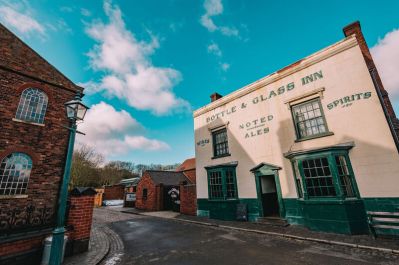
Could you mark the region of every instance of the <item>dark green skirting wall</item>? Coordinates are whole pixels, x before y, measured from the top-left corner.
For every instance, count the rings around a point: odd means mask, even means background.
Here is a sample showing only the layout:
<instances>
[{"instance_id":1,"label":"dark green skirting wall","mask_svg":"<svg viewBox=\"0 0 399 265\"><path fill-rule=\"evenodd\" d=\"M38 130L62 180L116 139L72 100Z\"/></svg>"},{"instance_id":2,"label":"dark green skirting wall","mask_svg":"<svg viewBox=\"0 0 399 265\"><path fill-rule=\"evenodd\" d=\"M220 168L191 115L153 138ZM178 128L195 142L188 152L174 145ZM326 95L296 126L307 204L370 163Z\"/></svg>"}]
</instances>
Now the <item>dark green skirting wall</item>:
<instances>
[{"instance_id":1,"label":"dark green skirting wall","mask_svg":"<svg viewBox=\"0 0 399 265\"><path fill-rule=\"evenodd\" d=\"M311 200L283 199L285 210L285 214L284 218L291 224L303 225L312 230L318 231L349 234L368 234L369 232L367 221L366 211L378 211L399 212L399 198L366 198L364 199L350 199L341 201L337 200ZM240 199L229 201L214 201L206 199L198 199L198 215L206 216L213 219L228 220L235 220L236 216L236 206L239 202L248 204L248 213L249 221L256 221L260 214L260 210L261 204L258 199ZM385 234L393 234L393 232L386 230Z\"/></svg>"},{"instance_id":2,"label":"dark green skirting wall","mask_svg":"<svg viewBox=\"0 0 399 265\"><path fill-rule=\"evenodd\" d=\"M339 233L348 234L364 234L368 233L367 217L363 201L361 200L347 200L343 201L331 200L330 201L324 200L307 201L295 199L284 199L284 203L286 208L286 218L290 224L296 224L303 225L313 230L318 231Z\"/></svg>"},{"instance_id":3,"label":"dark green skirting wall","mask_svg":"<svg viewBox=\"0 0 399 265\"><path fill-rule=\"evenodd\" d=\"M236 212L237 204L242 203L247 204L248 210L248 217L249 221L255 221L259 216L259 203L258 199L243 199L219 201L204 199L198 199L197 201L198 215L208 217L213 219L226 220L236 220Z\"/></svg>"}]
</instances>

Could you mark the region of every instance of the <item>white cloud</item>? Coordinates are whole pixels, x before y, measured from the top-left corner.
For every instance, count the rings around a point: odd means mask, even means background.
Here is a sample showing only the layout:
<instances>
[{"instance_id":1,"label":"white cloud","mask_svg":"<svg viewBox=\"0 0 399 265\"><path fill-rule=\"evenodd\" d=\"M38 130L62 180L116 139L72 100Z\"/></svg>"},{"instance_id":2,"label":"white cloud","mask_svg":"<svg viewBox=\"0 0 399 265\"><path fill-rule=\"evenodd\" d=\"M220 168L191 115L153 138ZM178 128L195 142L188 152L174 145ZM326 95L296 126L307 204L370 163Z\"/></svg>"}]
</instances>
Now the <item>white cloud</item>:
<instances>
[{"instance_id":1,"label":"white cloud","mask_svg":"<svg viewBox=\"0 0 399 265\"><path fill-rule=\"evenodd\" d=\"M222 52L218 45L219 44L214 43L213 41L212 43L208 45L207 49L208 53L213 54L219 57L223 56L222 55Z\"/></svg>"},{"instance_id":2,"label":"white cloud","mask_svg":"<svg viewBox=\"0 0 399 265\"><path fill-rule=\"evenodd\" d=\"M231 65L225 62L222 62L223 53L218 44L214 42L212 42L207 46L207 50L209 54L215 55L218 59L218 65L223 72L227 72L229 70L230 66Z\"/></svg>"},{"instance_id":3,"label":"white cloud","mask_svg":"<svg viewBox=\"0 0 399 265\"><path fill-rule=\"evenodd\" d=\"M223 14L223 7L222 0L205 0L204 3L205 15L204 13L201 17L200 22L208 31L213 32L218 31L224 35L229 36L234 36L238 37L239 35L239 30L234 27L222 26L217 26L214 21L213 17Z\"/></svg>"},{"instance_id":4,"label":"white cloud","mask_svg":"<svg viewBox=\"0 0 399 265\"><path fill-rule=\"evenodd\" d=\"M104 75L99 83L95 84L91 83L91 90L96 92L101 91L105 91L108 96L114 96L120 99L126 100L129 105L140 110L148 110L157 115L162 115L167 114L174 110L189 109L189 103L175 95L172 90L182 79L180 72L172 68L157 67L152 64L150 57L160 45L157 38L150 33L151 41L147 42L138 40L133 33L127 30L123 20L121 11L118 6L112 5L111 1L104 1L104 10L109 20L107 23L96 21L86 28L86 33L98 43L88 53L90 60L90 65L94 70L102 71Z\"/></svg>"},{"instance_id":5,"label":"white cloud","mask_svg":"<svg viewBox=\"0 0 399 265\"><path fill-rule=\"evenodd\" d=\"M4 1L0 6L0 21L5 25L16 30L20 33L28 35L29 34L38 34L43 37L45 34L45 27L36 20L31 13L30 9L23 1L19 4L10 4Z\"/></svg>"},{"instance_id":6,"label":"white cloud","mask_svg":"<svg viewBox=\"0 0 399 265\"><path fill-rule=\"evenodd\" d=\"M86 17L87 17L91 16L91 12L87 9L83 8L80 9L81 15L82 15Z\"/></svg>"},{"instance_id":7,"label":"white cloud","mask_svg":"<svg viewBox=\"0 0 399 265\"><path fill-rule=\"evenodd\" d=\"M99 152L107 156L111 156L125 154L133 150L140 150L151 151L166 150L170 148L167 143L154 139L150 139L140 135L136 135L143 131L142 127L129 113L124 110L118 111L112 106L104 102L93 105L88 111L83 124L79 124L79 130L85 133L85 136L78 134L77 142L83 144L94 147Z\"/></svg>"},{"instance_id":8,"label":"white cloud","mask_svg":"<svg viewBox=\"0 0 399 265\"><path fill-rule=\"evenodd\" d=\"M385 88L388 92L393 100L399 100L399 29L395 29L384 36L384 38L380 39L376 45L370 49L374 60L380 75Z\"/></svg>"},{"instance_id":9,"label":"white cloud","mask_svg":"<svg viewBox=\"0 0 399 265\"><path fill-rule=\"evenodd\" d=\"M220 65L222 69L222 70L226 72L230 67L230 64L226 63L221 63Z\"/></svg>"},{"instance_id":10,"label":"white cloud","mask_svg":"<svg viewBox=\"0 0 399 265\"><path fill-rule=\"evenodd\" d=\"M75 8L71 6L62 6L61 8L60 6L60 11L67 13L71 13L75 11L74 10Z\"/></svg>"}]
</instances>

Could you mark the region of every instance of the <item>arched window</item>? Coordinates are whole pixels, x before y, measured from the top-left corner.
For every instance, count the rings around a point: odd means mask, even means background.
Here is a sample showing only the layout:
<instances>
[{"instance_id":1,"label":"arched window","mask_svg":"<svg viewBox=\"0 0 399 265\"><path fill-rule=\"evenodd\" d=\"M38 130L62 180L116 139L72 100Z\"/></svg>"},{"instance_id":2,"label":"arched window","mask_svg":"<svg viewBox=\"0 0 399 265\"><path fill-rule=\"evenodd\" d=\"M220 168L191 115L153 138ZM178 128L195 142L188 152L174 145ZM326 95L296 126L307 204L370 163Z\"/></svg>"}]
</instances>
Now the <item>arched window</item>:
<instances>
[{"instance_id":1,"label":"arched window","mask_svg":"<svg viewBox=\"0 0 399 265\"><path fill-rule=\"evenodd\" d=\"M25 194L27 187L32 167L32 162L31 158L27 155L23 153L15 152L17 153L12 153L4 158L1 162L0 167L0 195L18 195Z\"/></svg>"},{"instance_id":2,"label":"arched window","mask_svg":"<svg viewBox=\"0 0 399 265\"><path fill-rule=\"evenodd\" d=\"M44 123L44 119L47 107L48 101L48 97L44 92L39 89L35 88L27 88L22 92L21 96L16 115L16 119L31 122L43 124Z\"/></svg>"}]
</instances>

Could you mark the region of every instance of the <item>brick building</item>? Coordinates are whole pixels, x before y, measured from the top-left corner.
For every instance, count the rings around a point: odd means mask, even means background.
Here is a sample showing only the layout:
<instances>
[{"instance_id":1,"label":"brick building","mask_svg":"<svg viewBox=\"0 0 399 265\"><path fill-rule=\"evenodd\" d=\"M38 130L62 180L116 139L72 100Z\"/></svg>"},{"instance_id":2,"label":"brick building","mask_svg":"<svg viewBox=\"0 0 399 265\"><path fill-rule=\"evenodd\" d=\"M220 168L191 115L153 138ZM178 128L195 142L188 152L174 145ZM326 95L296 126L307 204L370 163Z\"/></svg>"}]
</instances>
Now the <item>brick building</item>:
<instances>
[{"instance_id":1,"label":"brick building","mask_svg":"<svg viewBox=\"0 0 399 265\"><path fill-rule=\"evenodd\" d=\"M168 210L172 210L194 215L196 211L196 198L195 175L195 158L185 160L175 171L149 170L145 171L137 186L136 195L136 208L151 211Z\"/></svg>"},{"instance_id":2,"label":"brick building","mask_svg":"<svg viewBox=\"0 0 399 265\"><path fill-rule=\"evenodd\" d=\"M378 229L380 234L399 235L399 226L394 227L399 205L399 159L398 122L387 93L382 83L361 30L359 21L344 27L344 39L225 96L213 94L210 103L194 112L194 121L196 152L198 215L218 219L233 220L237 218L237 209L246 209L245 217L252 221L280 219L291 224L300 224L314 230L352 234L361 234L370 232L366 216L380 215Z\"/></svg>"},{"instance_id":3,"label":"brick building","mask_svg":"<svg viewBox=\"0 0 399 265\"><path fill-rule=\"evenodd\" d=\"M196 189L196 175L195 158L191 158L184 161L176 170L182 172L191 182L184 182L180 183L180 212L183 214L192 215L196 215L197 210Z\"/></svg>"},{"instance_id":4,"label":"brick building","mask_svg":"<svg viewBox=\"0 0 399 265\"><path fill-rule=\"evenodd\" d=\"M69 131L64 128L68 123L64 103L73 99L77 91L83 92L83 88L77 86L0 23L0 126L1 130L0 141L0 256L3 262L5 258L37 255L41 251L43 238L51 233L55 220L57 200L66 157ZM19 244L24 246L13 248L8 246Z\"/></svg>"},{"instance_id":5,"label":"brick building","mask_svg":"<svg viewBox=\"0 0 399 265\"><path fill-rule=\"evenodd\" d=\"M190 180L181 172L154 170L146 170L144 173L140 181L137 186L136 195L136 202L135 207L139 209L151 211L170 210L179 211L179 186L181 182L189 182Z\"/></svg>"},{"instance_id":6,"label":"brick building","mask_svg":"<svg viewBox=\"0 0 399 265\"><path fill-rule=\"evenodd\" d=\"M196 173L195 162L195 158L189 158L191 159L187 159L175 170L178 171L183 172L190 180L192 183L196 183Z\"/></svg>"}]
</instances>

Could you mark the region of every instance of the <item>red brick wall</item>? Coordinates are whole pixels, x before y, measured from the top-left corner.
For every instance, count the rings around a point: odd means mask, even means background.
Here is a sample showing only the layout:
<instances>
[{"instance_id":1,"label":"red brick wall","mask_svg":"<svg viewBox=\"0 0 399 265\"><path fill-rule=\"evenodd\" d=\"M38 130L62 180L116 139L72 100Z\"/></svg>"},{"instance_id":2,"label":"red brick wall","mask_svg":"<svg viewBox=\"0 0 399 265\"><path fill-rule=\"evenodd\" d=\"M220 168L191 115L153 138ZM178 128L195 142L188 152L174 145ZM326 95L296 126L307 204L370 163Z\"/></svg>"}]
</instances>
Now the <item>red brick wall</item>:
<instances>
[{"instance_id":1,"label":"red brick wall","mask_svg":"<svg viewBox=\"0 0 399 265\"><path fill-rule=\"evenodd\" d=\"M124 198L125 189L123 185L115 185L111 186L105 186L104 189L103 200L123 200Z\"/></svg>"},{"instance_id":2,"label":"red brick wall","mask_svg":"<svg viewBox=\"0 0 399 265\"><path fill-rule=\"evenodd\" d=\"M88 239L90 236L92 221L93 212L94 204L94 195L89 196L70 196L70 207L67 221L67 225L71 225L73 228L71 236L73 240Z\"/></svg>"},{"instance_id":3,"label":"red brick wall","mask_svg":"<svg viewBox=\"0 0 399 265\"><path fill-rule=\"evenodd\" d=\"M7 256L12 254L25 252L33 249L37 249L42 248L42 243L44 239L44 238L48 236L47 234L43 235L42 235L26 239L11 242L3 244L0 244L0 257Z\"/></svg>"},{"instance_id":4,"label":"red brick wall","mask_svg":"<svg viewBox=\"0 0 399 265\"><path fill-rule=\"evenodd\" d=\"M197 209L196 185L185 185L181 184L180 187L180 211L182 214L191 215L196 215Z\"/></svg>"},{"instance_id":5,"label":"red brick wall","mask_svg":"<svg viewBox=\"0 0 399 265\"><path fill-rule=\"evenodd\" d=\"M1 130L0 137L0 161L12 152L22 152L28 154L32 159L33 165L25 198L10 198L0 197L0 223L5 224L10 218L10 210L16 209L20 210L19 218L24 218L27 206L32 205L39 209L45 207L50 209L49 216L55 213L60 181L62 177L66 155L69 134L68 130L61 126L68 125L64 103L73 99L76 91L82 89L75 85L0 24L0 126ZM13 121L19 102L22 91L30 86L43 90L48 96L48 106L43 126ZM11 241L12 236L7 244L0 244L0 256L24 252L37 248L42 250L42 242L47 234L20 240ZM18 227L11 228L5 227L8 231L18 232Z\"/></svg>"},{"instance_id":6,"label":"red brick wall","mask_svg":"<svg viewBox=\"0 0 399 265\"><path fill-rule=\"evenodd\" d=\"M0 24L0 67L5 67L24 74L33 76L64 87L72 90L76 90L76 86L61 73L45 60L38 54L9 31L5 27Z\"/></svg>"},{"instance_id":7,"label":"red brick wall","mask_svg":"<svg viewBox=\"0 0 399 265\"><path fill-rule=\"evenodd\" d=\"M196 182L196 169L194 169L196 168L184 171L183 172L191 182L195 184Z\"/></svg>"},{"instance_id":8,"label":"red brick wall","mask_svg":"<svg viewBox=\"0 0 399 265\"><path fill-rule=\"evenodd\" d=\"M161 210L163 204L162 201L162 187L158 185L159 186L156 186L147 172L145 172L137 186L136 195L136 208L146 210L150 210L154 211ZM147 198L143 198L143 190L147 188Z\"/></svg>"}]
</instances>

